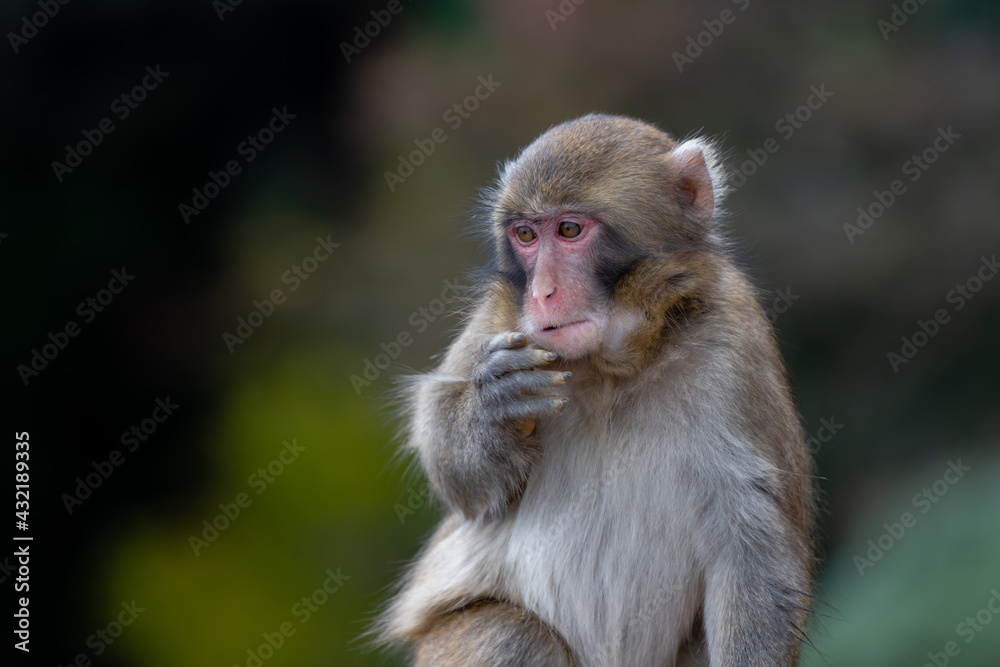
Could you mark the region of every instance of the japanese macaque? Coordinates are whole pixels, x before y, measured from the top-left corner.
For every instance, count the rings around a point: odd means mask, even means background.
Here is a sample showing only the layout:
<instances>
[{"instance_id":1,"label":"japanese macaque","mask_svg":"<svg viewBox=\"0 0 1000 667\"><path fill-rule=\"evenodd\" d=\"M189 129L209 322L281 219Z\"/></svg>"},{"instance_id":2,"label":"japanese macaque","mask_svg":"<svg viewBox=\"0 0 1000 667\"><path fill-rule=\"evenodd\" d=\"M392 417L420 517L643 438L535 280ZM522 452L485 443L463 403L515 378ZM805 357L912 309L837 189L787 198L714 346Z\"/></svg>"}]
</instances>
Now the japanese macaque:
<instances>
[{"instance_id":1,"label":"japanese macaque","mask_svg":"<svg viewBox=\"0 0 1000 667\"><path fill-rule=\"evenodd\" d=\"M813 466L775 338L751 284L731 259L719 227L720 203L727 187L715 149L701 138L678 142L649 124L617 116L589 115L547 130L502 169L496 186L485 193L494 254L467 322L434 372L414 378L407 399L408 441L447 514L408 571L376 627L383 643L406 646L418 667L491 665L588 666L795 666L812 595Z\"/></svg>"}]
</instances>

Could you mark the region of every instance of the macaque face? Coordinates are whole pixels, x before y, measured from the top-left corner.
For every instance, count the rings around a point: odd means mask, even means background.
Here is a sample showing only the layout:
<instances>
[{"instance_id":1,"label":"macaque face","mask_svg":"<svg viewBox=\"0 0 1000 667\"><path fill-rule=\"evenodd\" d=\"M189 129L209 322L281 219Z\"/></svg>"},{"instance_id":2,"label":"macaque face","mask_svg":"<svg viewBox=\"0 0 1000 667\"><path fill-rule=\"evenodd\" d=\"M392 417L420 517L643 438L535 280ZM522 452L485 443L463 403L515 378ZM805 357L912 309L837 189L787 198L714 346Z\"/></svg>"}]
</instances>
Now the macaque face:
<instances>
[{"instance_id":1,"label":"macaque face","mask_svg":"<svg viewBox=\"0 0 1000 667\"><path fill-rule=\"evenodd\" d=\"M565 359L576 359L599 349L606 322L606 290L595 278L594 250L601 241L602 223L586 216L568 213L536 220L517 220L510 224L507 231L511 245L527 276L527 284L522 315L522 328L539 347L555 352Z\"/></svg>"}]
</instances>

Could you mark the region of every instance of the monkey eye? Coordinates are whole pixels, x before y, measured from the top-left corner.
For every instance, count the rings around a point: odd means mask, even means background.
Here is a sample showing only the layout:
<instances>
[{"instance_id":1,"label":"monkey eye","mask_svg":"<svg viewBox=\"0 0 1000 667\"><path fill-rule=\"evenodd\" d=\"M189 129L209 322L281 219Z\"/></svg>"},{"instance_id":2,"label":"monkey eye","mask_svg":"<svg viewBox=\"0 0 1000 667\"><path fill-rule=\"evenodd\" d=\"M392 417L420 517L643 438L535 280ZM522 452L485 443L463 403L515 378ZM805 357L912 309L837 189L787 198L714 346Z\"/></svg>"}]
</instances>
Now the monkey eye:
<instances>
[{"instance_id":1,"label":"monkey eye","mask_svg":"<svg viewBox=\"0 0 1000 667\"><path fill-rule=\"evenodd\" d=\"M536 235L532 228L528 226L521 226L516 229L516 234L519 241L524 244L531 243L536 237Z\"/></svg>"},{"instance_id":2,"label":"monkey eye","mask_svg":"<svg viewBox=\"0 0 1000 667\"><path fill-rule=\"evenodd\" d=\"M579 224L567 221L564 221L559 224L558 233L562 236L568 238L576 238L581 232L581 228Z\"/></svg>"}]
</instances>

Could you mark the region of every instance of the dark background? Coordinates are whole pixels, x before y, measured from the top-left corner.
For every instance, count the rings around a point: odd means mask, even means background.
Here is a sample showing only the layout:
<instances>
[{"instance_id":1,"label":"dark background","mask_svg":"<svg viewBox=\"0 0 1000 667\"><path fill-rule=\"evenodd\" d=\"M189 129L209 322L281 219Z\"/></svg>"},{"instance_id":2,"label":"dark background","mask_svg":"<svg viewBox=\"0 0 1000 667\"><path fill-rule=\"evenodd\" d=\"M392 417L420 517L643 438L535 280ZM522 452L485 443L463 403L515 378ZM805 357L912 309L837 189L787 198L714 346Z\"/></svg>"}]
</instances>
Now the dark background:
<instances>
[{"instance_id":1,"label":"dark background","mask_svg":"<svg viewBox=\"0 0 1000 667\"><path fill-rule=\"evenodd\" d=\"M296 629L264 665L395 664L358 640L398 571L433 525L439 512L418 497L423 483L393 462L393 427L386 404L394 375L430 367L458 320L437 315L442 290L482 260L465 214L498 165L552 124L595 110L639 116L681 137L700 132L723 140L733 173L752 172L728 199L730 237L769 304L786 294L774 318L823 477L822 547L826 556L804 665L922 665L955 641L948 665L994 665L1000 652L1000 621L988 607L1000 608L1000 410L1000 279L988 280L960 310L947 296L1000 250L997 179L1000 171L1000 16L993 2L906 2L913 15L891 32L892 3L634 2L408 2L348 62L343 50L387 3L243 2L220 15L212 2L74 2L64 5L15 50L11 40L40 9L36 2L7 2L0 11L3 145L0 225L6 481L14 476L14 432L30 432L31 510L31 534L31 656L3 648L24 664L69 665L82 653L96 665L243 665L284 622ZM187 225L178 209L233 159L243 169ZM51 167L107 116L116 127L60 182ZM287 297L232 353L223 338L276 288ZM295 117L251 163L237 148L284 107ZM170 74L123 120L111 105L156 66ZM385 177L438 127L448 137L392 190ZM844 231L897 178L906 189L861 236ZM27 384L19 370L72 320L81 328ZM123 269L135 278L87 323L76 309ZM903 165L949 128L959 136L914 183ZM252 502L196 554L190 540L243 492ZM313 252L319 237L341 245L294 290L281 277ZM120 439L167 398L178 406L133 452ZM455 127L443 114L490 77L500 85ZM889 362L940 308L948 317L904 365ZM778 122L807 102L813 86L834 93L789 135ZM294 605L323 585L331 570L341 586L303 622ZM91 638L134 600L142 610L110 645ZM262 488L253 476L293 440L303 450ZM16 573L11 540L0 556L0 589L13 604ZM65 500L96 467L112 471L69 513ZM385 349L393 366L352 384ZM779 148L758 167L747 162L771 137ZM940 482L951 462L969 468L954 484ZM679 68L675 54L696 54Z\"/></svg>"}]
</instances>

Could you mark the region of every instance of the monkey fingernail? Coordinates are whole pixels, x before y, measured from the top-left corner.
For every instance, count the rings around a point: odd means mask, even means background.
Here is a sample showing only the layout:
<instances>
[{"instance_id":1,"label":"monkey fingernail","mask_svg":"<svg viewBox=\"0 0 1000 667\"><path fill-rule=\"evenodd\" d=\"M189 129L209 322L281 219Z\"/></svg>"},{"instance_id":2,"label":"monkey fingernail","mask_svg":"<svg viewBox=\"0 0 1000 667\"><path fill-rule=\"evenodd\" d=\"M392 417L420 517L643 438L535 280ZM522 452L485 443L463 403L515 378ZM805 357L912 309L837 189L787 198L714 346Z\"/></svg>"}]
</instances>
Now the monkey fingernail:
<instances>
[{"instance_id":1,"label":"monkey fingernail","mask_svg":"<svg viewBox=\"0 0 1000 667\"><path fill-rule=\"evenodd\" d=\"M550 377L551 377L551 385L556 386L560 386L565 384L568 379L573 375L569 372L553 372Z\"/></svg>"},{"instance_id":2,"label":"monkey fingernail","mask_svg":"<svg viewBox=\"0 0 1000 667\"><path fill-rule=\"evenodd\" d=\"M555 386L559 386L565 384L568 379L572 377L572 372L557 372L552 375L552 384Z\"/></svg>"},{"instance_id":3,"label":"monkey fingernail","mask_svg":"<svg viewBox=\"0 0 1000 667\"><path fill-rule=\"evenodd\" d=\"M522 332L516 332L511 337L511 341L517 343L523 342L526 338L526 334Z\"/></svg>"},{"instance_id":4,"label":"monkey fingernail","mask_svg":"<svg viewBox=\"0 0 1000 667\"><path fill-rule=\"evenodd\" d=\"M548 352L544 353L543 358L548 361L552 361L556 359L557 358L557 354L553 352Z\"/></svg>"}]
</instances>

